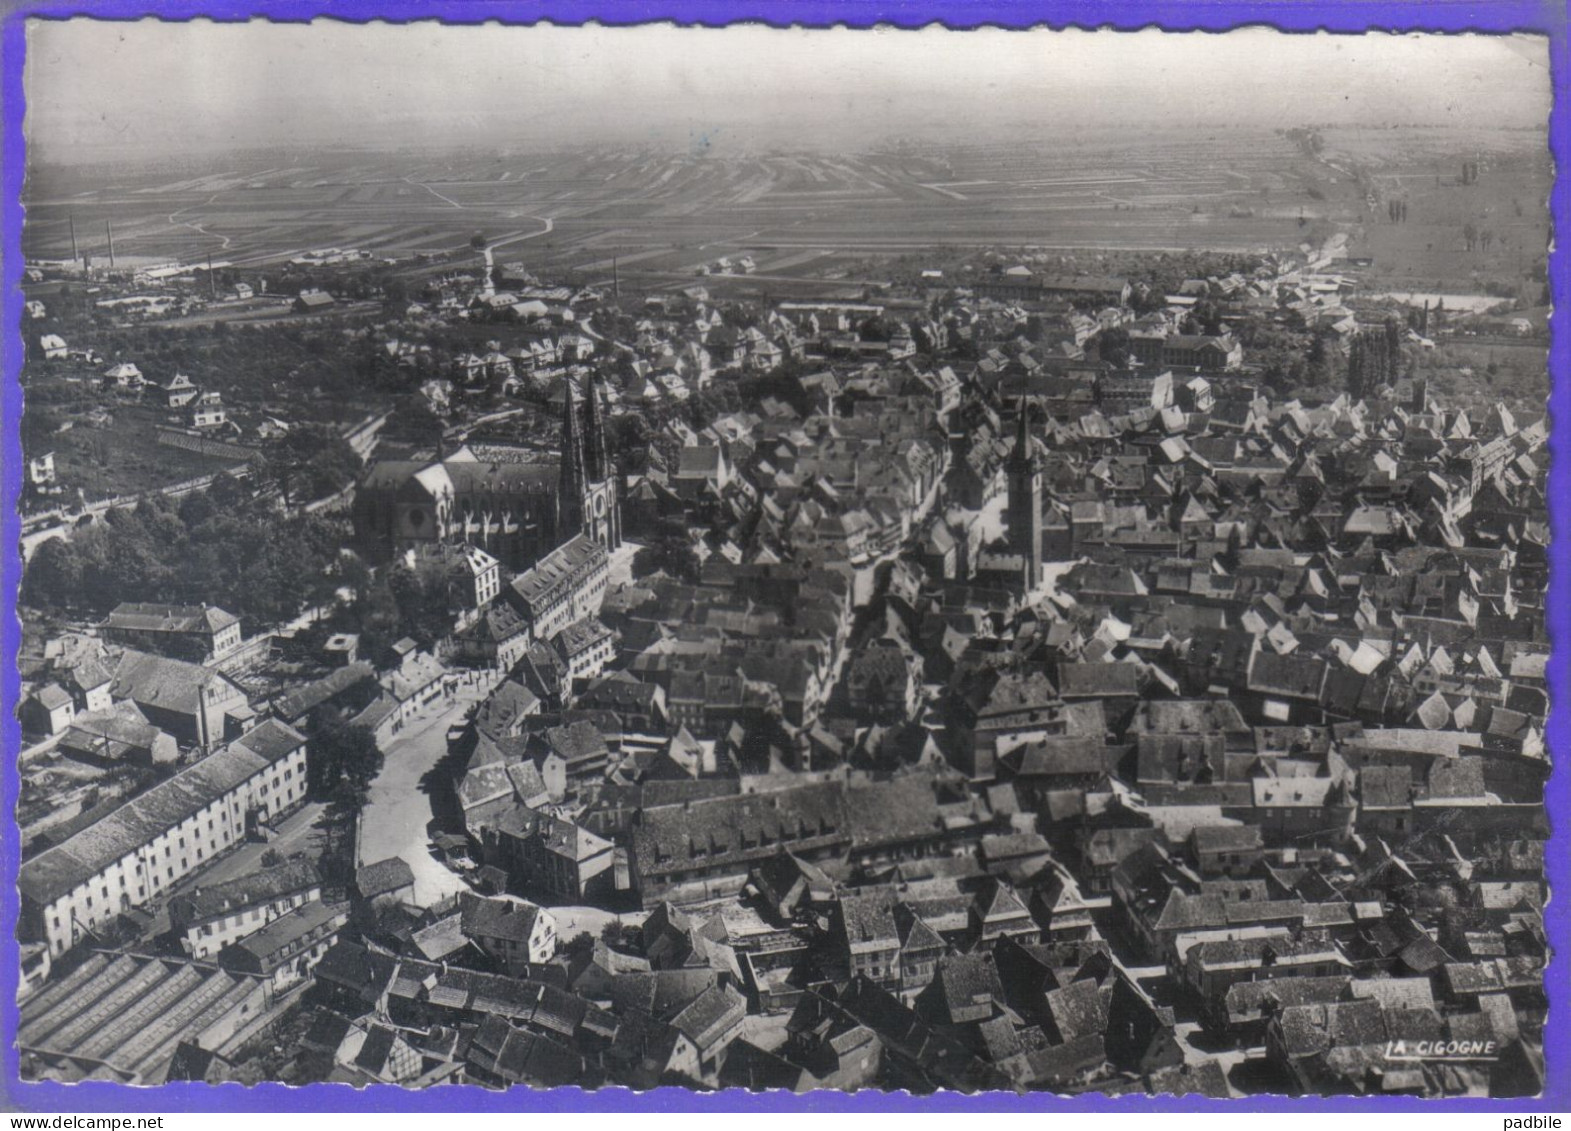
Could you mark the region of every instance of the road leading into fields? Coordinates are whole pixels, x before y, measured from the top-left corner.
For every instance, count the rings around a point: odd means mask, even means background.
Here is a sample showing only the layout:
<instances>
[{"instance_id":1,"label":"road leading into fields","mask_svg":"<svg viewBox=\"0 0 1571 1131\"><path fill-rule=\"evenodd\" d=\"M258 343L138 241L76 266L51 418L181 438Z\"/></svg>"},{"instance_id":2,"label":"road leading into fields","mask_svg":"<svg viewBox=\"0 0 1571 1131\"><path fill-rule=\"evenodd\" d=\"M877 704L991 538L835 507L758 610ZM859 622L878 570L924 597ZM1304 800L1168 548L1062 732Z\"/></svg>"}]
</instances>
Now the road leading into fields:
<instances>
[{"instance_id":1,"label":"road leading into fields","mask_svg":"<svg viewBox=\"0 0 1571 1131\"><path fill-rule=\"evenodd\" d=\"M545 236L554 231L555 223L554 218L529 215L525 215L523 218L536 220L543 224L543 228L533 232L509 234L489 244L490 250Z\"/></svg>"},{"instance_id":2,"label":"road leading into fields","mask_svg":"<svg viewBox=\"0 0 1571 1131\"><path fill-rule=\"evenodd\" d=\"M400 179L412 186L422 188L438 199L457 209L465 209L468 207L439 192L429 184L414 181L406 176Z\"/></svg>"}]
</instances>

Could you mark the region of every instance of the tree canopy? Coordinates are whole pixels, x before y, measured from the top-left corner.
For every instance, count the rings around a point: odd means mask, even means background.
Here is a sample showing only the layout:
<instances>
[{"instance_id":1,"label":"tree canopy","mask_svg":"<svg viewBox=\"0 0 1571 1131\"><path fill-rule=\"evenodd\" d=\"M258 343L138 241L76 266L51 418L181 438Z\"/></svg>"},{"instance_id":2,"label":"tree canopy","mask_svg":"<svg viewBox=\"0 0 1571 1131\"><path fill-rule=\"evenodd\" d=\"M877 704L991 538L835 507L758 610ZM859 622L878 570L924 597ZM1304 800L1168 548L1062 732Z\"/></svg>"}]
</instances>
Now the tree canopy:
<instances>
[{"instance_id":1,"label":"tree canopy","mask_svg":"<svg viewBox=\"0 0 1571 1131\"><path fill-rule=\"evenodd\" d=\"M265 480L277 486L287 505L317 501L341 490L355 479L361 468L360 458L346 440L334 429L317 426L296 427L265 445L259 458L260 470Z\"/></svg>"},{"instance_id":2,"label":"tree canopy","mask_svg":"<svg viewBox=\"0 0 1571 1131\"><path fill-rule=\"evenodd\" d=\"M409 397L399 402L388 415L381 433L384 438L418 444L435 444L443 434L445 425L422 397Z\"/></svg>"},{"instance_id":3,"label":"tree canopy","mask_svg":"<svg viewBox=\"0 0 1571 1131\"><path fill-rule=\"evenodd\" d=\"M340 536L330 521L314 515L287 516L265 501L252 499L233 482L221 477L209 491L175 502L162 496L146 499L135 507L108 511L104 522L43 544L29 562L23 577L22 600L35 607L102 616L123 601L215 604L240 617L251 630L286 621L333 591Z\"/></svg>"},{"instance_id":4,"label":"tree canopy","mask_svg":"<svg viewBox=\"0 0 1571 1131\"><path fill-rule=\"evenodd\" d=\"M665 521L636 554L632 566L634 577L642 577L661 572L676 579L692 582L698 579L700 565L694 552L688 531L682 524Z\"/></svg>"},{"instance_id":5,"label":"tree canopy","mask_svg":"<svg viewBox=\"0 0 1571 1131\"><path fill-rule=\"evenodd\" d=\"M363 807L372 783L380 772L385 759L370 729L330 716L315 720L308 749L308 781L315 796L333 801L353 811Z\"/></svg>"}]
</instances>

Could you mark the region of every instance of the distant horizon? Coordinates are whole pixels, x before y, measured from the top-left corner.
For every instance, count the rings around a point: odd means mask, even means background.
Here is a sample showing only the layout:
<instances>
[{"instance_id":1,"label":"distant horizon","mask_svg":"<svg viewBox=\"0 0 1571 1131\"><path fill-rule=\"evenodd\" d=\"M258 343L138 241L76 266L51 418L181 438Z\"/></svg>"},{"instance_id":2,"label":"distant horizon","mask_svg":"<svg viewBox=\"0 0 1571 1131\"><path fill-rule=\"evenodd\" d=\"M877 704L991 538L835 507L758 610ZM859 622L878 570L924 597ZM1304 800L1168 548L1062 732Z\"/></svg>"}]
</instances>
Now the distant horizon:
<instances>
[{"instance_id":1,"label":"distant horizon","mask_svg":"<svg viewBox=\"0 0 1571 1131\"><path fill-rule=\"evenodd\" d=\"M287 153L306 155L325 151L386 157L400 154L465 157L494 153L509 155L527 144L519 141L487 141L443 142L435 140L363 143L346 140L306 142L277 141L254 144L193 148L180 153L159 155L159 159L219 161L229 158L242 161ZM797 143L739 145L733 149L690 154L697 160L742 160L757 156L819 154L828 151L859 155L877 155L908 144L919 150L947 150L994 147L1011 142L940 136L920 138L897 135L871 141L854 149ZM1299 129L1332 130L1405 130L1424 131L1471 130L1479 127L1447 123L1374 123L1327 120L1276 126L1263 125L1242 127L1257 133ZM614 140L573 142L563 140L529 146L529 151L541 153L607 150L669 154L683 147L651 140L618 142ZM29 165L48 167L130 163L148 153L137 146L106 146L91 151L70 153L63 159L41 160L37 153L29 154ZM1219 119L1180 123L1181 127L1195 130L1240 129L1238 122ZM1120 131L1126 134L1142 129L1133 122L1081 127L1067 133ZM1513 133L1542 132L1530 125L1494 126L1496 131ZM1151 132L1174 127L1146 127Z\"/></svg>"},{"instance_id":2,"label":"distant horizon","mask_svg":"<svg viewBox=\"0 0 1571 1131\"><path fill-rule=\"evenodd\" d=\"M765 152L872 152L895 145L999 144L1032 130L1044 140L1094 131L1388 126L1546 131L1550 104L1547 38L1529 35L1293 35L1255 27L1217 35L1106 31L778 30L750 24L725 28L452 26L428 21L406 25L118 22L78 19L29 22L25 79L30 165L65 166L136 159L203 160L281 151L465 153L604 148L726 156Z\"/></svg>"}]
</instances>

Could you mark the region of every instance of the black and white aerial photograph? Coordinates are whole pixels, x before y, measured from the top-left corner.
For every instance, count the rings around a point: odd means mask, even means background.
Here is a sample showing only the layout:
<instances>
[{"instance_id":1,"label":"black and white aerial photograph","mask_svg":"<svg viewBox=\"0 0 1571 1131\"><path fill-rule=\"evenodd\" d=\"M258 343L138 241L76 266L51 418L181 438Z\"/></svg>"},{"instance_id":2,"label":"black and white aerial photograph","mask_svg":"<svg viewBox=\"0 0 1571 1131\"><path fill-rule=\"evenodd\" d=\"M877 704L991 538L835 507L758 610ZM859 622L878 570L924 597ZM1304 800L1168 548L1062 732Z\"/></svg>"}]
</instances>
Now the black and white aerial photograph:
<instances>
[{"instance_id":1,"label":"black and white aerial photograph","mask_svg":"<svg viewBox=\"0 0 1571 1131\"><path fill-rule=\"evenodd\" d=\"M26 23L21 512L17 1061L22 1082L215 1083L1017 1094L1525 1098L1544 1092L1549 340L1550 40L1538 35L920 29L112 21L78 17Z\"/></svg>"}]
</instances>

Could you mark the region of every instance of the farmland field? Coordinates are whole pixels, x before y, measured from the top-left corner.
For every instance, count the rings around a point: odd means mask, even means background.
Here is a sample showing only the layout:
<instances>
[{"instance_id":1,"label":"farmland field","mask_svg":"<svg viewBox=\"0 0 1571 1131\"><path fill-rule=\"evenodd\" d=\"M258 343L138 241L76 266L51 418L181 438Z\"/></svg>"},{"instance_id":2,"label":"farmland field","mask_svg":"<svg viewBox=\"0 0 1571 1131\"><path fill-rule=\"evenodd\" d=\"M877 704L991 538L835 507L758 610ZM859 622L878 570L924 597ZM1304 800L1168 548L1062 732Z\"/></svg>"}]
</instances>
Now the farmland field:
<instances>
[{"instance_id":1,"label":"farmland field","mask_svg":"<svg viewBox=\"0 0 1571 1131\"><path fill-rule=\"evenodd\" d=\"M30 177L25 251L35 259L70 255L69 221L74 218L80 249L103 258L105 220L113 220L117 255L198 262L209 256L249 266L323 247L354 247L392 258L459 248L480 231L494 244L498 261L600 278L615 260L627 275L680 278L726 254L751 253L763 278L810 278L824 273L835 251L888 256L939 246L1247 250L1290 246L1332 229L1348 232L1350 249L1412 290L1530 269L1546 248L1549 162L1535 133L1469 136L1456 130L1327 130L1318 149L1278 131L1156 132L1120 139L1116 148L1100 135L840 156L783 152L724 157L598 149L520 155L494 152L457 157L323 153L231 159L220 168L170 170L88 167L34 169ZM1468 220L1492 226L1498 236L1487 253L1465 253L1460 231ZM1459 162L1489 153L1480 183L1457 185ZM1408 201L1409 222L1388 223L1386 201Z\"/></svg>"}]
</instances>

